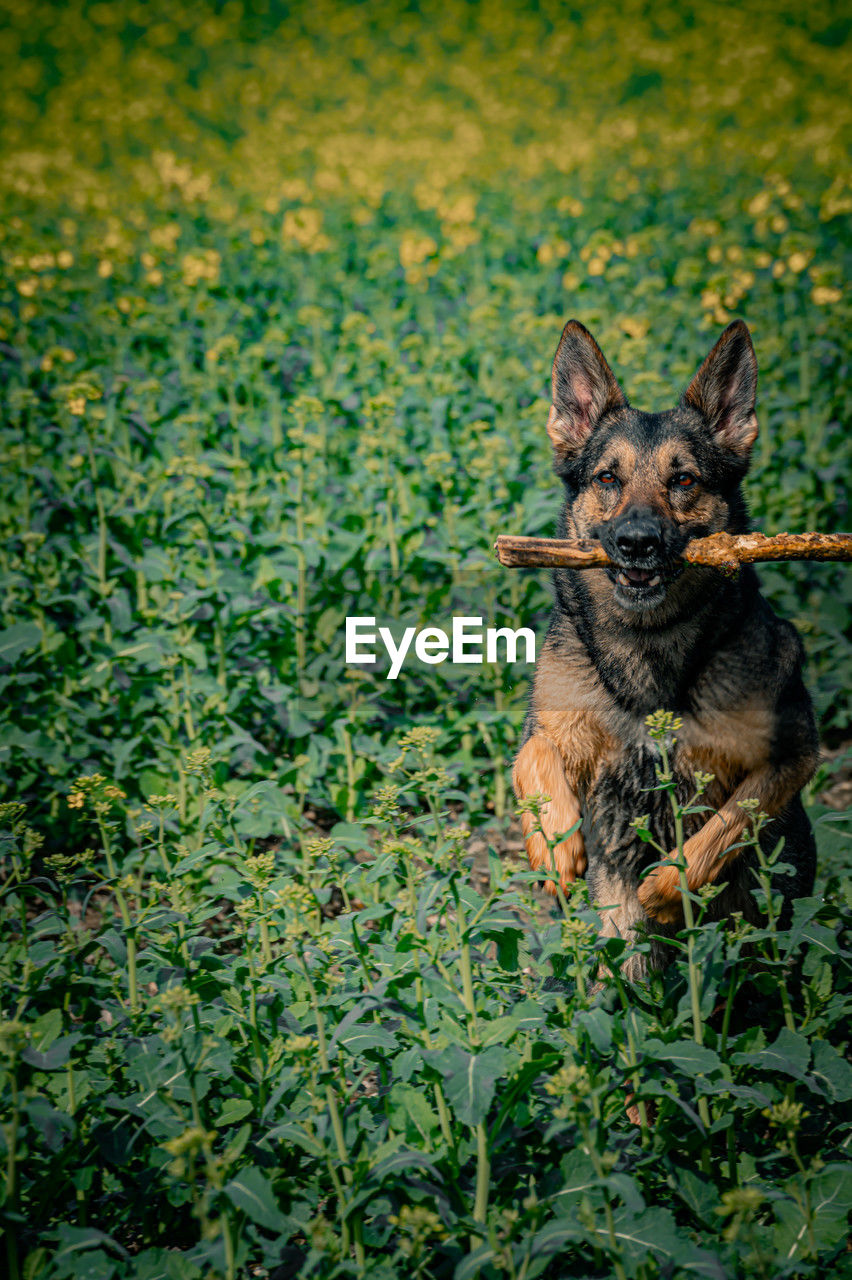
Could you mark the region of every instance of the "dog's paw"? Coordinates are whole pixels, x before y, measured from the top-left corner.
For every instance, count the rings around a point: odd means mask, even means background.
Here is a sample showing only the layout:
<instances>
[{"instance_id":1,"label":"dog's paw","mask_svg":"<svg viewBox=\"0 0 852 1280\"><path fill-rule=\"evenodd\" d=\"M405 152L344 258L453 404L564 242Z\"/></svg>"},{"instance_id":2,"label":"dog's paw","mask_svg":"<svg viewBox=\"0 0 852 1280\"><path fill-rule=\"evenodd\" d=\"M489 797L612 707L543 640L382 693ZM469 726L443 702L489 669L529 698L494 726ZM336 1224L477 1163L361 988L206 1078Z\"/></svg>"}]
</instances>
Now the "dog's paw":
<instances>
[{"instance_id":1,"label":"dog's paw","mask_svg":"<svg viewBox=\"0 0 852 1280\"><path fill-rule=\"evenodd\" d=\"M563 889L585 873L587 862L584 843L578 832L554 847L552 857L546 841L540 833L535 833L527 839L527 849L530 865L533 869L547 872L554 868ZM549 878L543 887L554 896L557 891L555 882Z\"/></svg>"},{"instance_id":2,"label":"dog's paw","mask_svg":"<svg viewBox=\"0 0 852 1280\"><path fill-rule=\"evenodd\" d=\"M646 913L652 918L662 923L677 923L682 917L682 901L677 867L665 866L656 869L643 881L638 890L639 901Z\"/></svg>"}]
</instances>

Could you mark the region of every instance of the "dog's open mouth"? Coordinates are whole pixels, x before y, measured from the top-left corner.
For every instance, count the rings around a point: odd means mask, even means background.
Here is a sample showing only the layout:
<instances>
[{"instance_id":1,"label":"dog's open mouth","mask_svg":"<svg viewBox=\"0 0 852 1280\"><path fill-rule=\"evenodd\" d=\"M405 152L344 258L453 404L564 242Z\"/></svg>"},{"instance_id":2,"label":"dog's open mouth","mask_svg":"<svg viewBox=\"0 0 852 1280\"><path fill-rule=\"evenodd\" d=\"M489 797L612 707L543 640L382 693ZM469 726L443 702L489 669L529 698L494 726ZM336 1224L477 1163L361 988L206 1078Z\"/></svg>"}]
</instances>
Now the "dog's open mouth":
<instances>
[{"instance_id":1,"label":"dog's open mouth","mask_svg":"<svg viewBox=\"0 0 852 1280\"><path fill-rule=\"evenodd\" d=\"M629 568L616 570L616 580L619 585L626 587L645 587L652 588L658 586L662 581L662 575L660 570Z\"/></svg>"},{"instance_id":2,"label":"dog's open mouth","mask_svg":"<svg viewBox=\"0 0 852 1280\"><path fill-rule=\"evenodd\" d=\"M606 571L615 585L615 600L623 607L629 609L646 609L655 607L664 600L669 583L677 573L662 566L645 568L622 566L614 566Z\"/></svg>"}]
</instances>

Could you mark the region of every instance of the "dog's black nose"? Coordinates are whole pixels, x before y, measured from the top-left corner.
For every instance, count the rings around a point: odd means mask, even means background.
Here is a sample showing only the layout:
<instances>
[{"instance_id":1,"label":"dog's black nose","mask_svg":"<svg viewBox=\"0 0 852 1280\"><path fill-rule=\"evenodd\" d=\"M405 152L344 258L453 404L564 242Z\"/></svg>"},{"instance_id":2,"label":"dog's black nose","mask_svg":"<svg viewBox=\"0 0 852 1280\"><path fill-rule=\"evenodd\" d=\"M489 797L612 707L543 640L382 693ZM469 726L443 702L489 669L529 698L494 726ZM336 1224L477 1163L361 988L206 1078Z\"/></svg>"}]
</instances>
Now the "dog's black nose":
<instances>
[{"instance_id":1,"label":"dog's black nose","mask_svg":"<svg viewBox=\"0 0 852 1280\"><path fill-rule=\"evenodd\" d=\"M627 520L616 532L614 540L619 552L624 556L638 559L652 556L662 548L662 532L659 522L653 519L640 517Z\"/></svg>"}]
</instances>

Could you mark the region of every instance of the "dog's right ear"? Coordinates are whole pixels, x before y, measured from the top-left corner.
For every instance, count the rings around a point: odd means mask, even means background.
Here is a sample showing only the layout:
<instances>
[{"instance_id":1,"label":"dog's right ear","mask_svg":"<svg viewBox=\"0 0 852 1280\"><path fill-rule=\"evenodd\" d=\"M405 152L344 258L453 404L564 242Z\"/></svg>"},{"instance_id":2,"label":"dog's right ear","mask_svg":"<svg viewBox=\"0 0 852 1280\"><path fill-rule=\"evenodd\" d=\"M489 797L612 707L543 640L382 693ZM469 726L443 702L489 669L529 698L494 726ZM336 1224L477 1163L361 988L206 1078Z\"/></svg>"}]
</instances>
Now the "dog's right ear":
<instances>
[{"instance_id":1,"label":"dog's right ear","mask_svg":"<svg viewBox=\"0 0 852 1280\"><path fill-rule=\"evenodd\" d=\"M571 320L566 324L554 359L552 375L552 406L547 425L547 431L553 445L556 465L571 458L582 448L591 432L606 412L627 405L627 400L599 347L587 329L577 321Z\"/></svg>"}]
</instances>

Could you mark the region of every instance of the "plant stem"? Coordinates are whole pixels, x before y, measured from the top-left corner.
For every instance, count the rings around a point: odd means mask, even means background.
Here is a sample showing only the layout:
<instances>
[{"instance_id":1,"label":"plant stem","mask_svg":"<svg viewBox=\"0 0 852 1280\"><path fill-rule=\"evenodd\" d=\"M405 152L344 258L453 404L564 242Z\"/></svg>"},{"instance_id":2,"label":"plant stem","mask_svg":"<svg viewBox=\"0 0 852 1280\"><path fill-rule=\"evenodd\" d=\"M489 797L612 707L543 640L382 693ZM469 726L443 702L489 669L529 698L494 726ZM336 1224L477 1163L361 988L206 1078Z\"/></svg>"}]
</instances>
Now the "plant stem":
<instances>
[{"instance_id":1,"label":"plant stem","mask_svg":"<svg viewBox=\"0 0 852 1280\"><path fill-rule=\"evenodd\" d=\"M236 1274L236 1266L234 1244L231 1231L231 1224L227 1214L223 1213L219 1220L219 1228L224 1242L225 1252L226 1280L235 1280Z\"/></svg>"},{"instance_id":2,"label":"plant stem","mask_svg":"<svg viewBox=\"0 0 852 1280\"><path fill-rule=\"evenodd\" d=\"M336 1094L332 1084L329 1079L324 1090L344 1182L348 1188L354 1184L354 1174L346 1145L344 1131ZM307 964L302 956L301 968L308 986L312 1008L316 1019L318 1056L322 1070L327 1076L331 1074L323 1015L316 991L310 976ZM358 1223L353 1220L353 1232L356 1261L363 1272L365 1264L365 1254ZM349 1223L345 1199L342 1190L338 1197L342 1225Z\"/></svg>"},{"instance_id":3,"label":"plant stem","mask_svg":"<svg viewBox=\"0 0 852 1280\"><path fill-rule=\"evenodd\" d=\"M102 602L105 602L108 594L108 586L106 572L107 550L107 529L105 507L102 493L99 487L97 465L95 458L91 431L87 429L86 433L88 448L88 454L98 518L98 535L96 569L99 592ZM105 617L103 631L105 641L109 645L112 640L111 621Z\"/></svg>"},{"instance_id":4,"label":"plant stem","mask_svg":"<svg viewBox=\"0 0 852 1280\"><path fill-rule=\"evenodd\" d=\"M347 782L346 818L347 822L354 822L355 814L356 784L355 775L355 763L348 725L343 724L340 729L346 768Z\"/></svg>"},{"instance_id":5,"label":"plant stem","mask_svg":"<svg viewBox=\"0 0 852 1280\"><path fill-rule=\"evenodd\" d=\"M473 1217L475 1221L484 1225L486 1221L490 1181L490 1162L486 1127L483 1119L474 1128L477 1144L477 1166Z\"/></svg>"},{"instance_id":6,"label":"plant stem","mask_svg":"<svg viewBox=\"0 0 852 1280\"><path fill-rule=\"evenodd\" d=\"M126 898L118 882L118 877L108 830L102 818L98 815L98 822L106 861L110 877L114 882L114 892L124 928L127 953L128 984L131 1015L135 1018L138 1014L140 1006L137 975L137 954L135 932Z\"/></svg>"},{"instance_id":7,"label":"plant stem","mask_svg":"<svg viewBox=\"0 0 852 1280\"><path fill-rule=\"evenodd\" d=\"M697 1045L704 1046L704 1031L700 1007L700 977L695 957L695 923L692 903L688 886L686 862L684 851L685 842L682 809L677 799L675 785L669 763L668 751L665 742L661 740L660 747L663 764L663 771L661 777L668 794L674 820L678 872L687 938L688 983L689 987L694 1039ZM709 1130L711 1119L707 1097L703 1093L697 1098L698 1111L705 1131ZM710 1173L710 1153L706 1140L702 1143L701 1158L702 1172L706 1178Z\"/></svg>"},{"instance_id":8,"label":"plant stem","mask_svg":"<svg viewBox=\"0 0 852 1280\"><path fill-rule=\"evenodd\" d=\"M268 920L266 915L261 915L259 924L261 947L261 954L265 965L271 966L273 962L273 955L272 951ZM261 902L261 910L264 906Z\"/></svg>"},{"instance_id":9,"label":"plant stem","mask_svg":"<svg viewBox=\"0 0 852 1280\"><path fill-rule=\"evenodd\" d=\"M777 916L773 899L770 865L757 837L759 825L753 841L760 869L759 880L766 897L766 911L770 934L768 941L771 959L776 967L780 969L782 964L776 933ZM780 981L778 987L786 1028L795 1033L796 1025L790 996L784 981Z\"/></svg>"},{"instance_id":10,"label":"plant stem","mask_svg":"<svg viewBox=\"0 0 852 1280\"><path fill-rule=\"evenodd\" d=\"M458 923L460 948L459 963L462 978L463 1000L468 1014L470 1034L472 1043L478 1043L479 1039L473 982L470 943L461 896L454 880L452 890L456 904Z\"/></svg>"},{"instance_id":11,"label":"plant stem","mask_svg":"<svg viewBox=\"0 0 852 1280\"><path fill-rule=\"evenodd\" d=\"M611 1253L611 1260L614 1274L618 1280L626 1280L626 1273L621 1258L621 1252L615 1233L614 1218L609 1191L605 1184L607 1175L596 1144L592 1139L587 1118L581 1118L580 1127L584 1139L585 1145L600 1183L604 1201L604 1207L607 1231Z\"/></svg>"}]
</instances>

